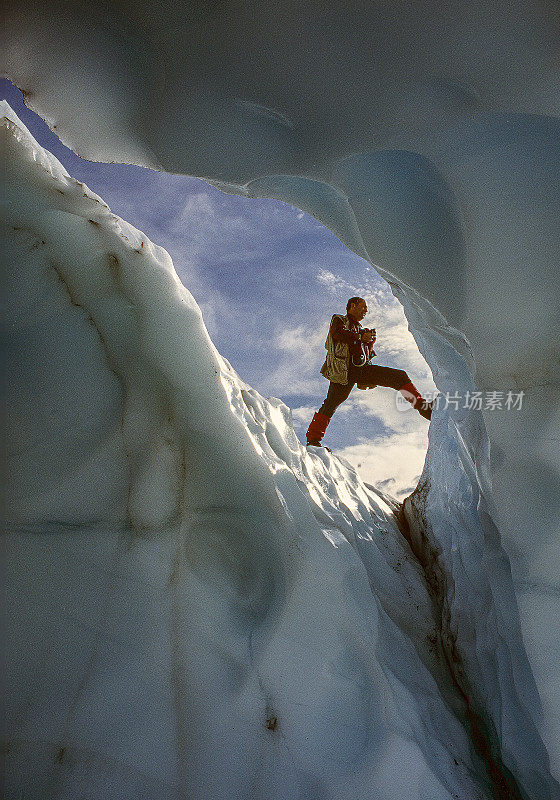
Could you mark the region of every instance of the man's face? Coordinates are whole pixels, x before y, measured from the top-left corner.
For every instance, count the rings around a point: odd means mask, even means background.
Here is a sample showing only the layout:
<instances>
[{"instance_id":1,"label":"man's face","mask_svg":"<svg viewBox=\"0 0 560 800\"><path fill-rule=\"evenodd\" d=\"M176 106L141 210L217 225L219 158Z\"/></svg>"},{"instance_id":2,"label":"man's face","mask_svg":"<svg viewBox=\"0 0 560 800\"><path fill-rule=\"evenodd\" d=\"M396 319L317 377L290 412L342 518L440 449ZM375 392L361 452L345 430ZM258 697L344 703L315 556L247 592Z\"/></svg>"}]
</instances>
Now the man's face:
<instances>
[{"instance_id":1,"label":"man's face","mask_svg":"<svg viewBox=\"0 0 560 800\"><path fill-rule=\"evenodd\" d=\"M368 310L365 300L360 300L359 302L351 305L349 309L349 313L352 317L358 321L360 321L365 318Z\"/></svg>"}]
</instances>

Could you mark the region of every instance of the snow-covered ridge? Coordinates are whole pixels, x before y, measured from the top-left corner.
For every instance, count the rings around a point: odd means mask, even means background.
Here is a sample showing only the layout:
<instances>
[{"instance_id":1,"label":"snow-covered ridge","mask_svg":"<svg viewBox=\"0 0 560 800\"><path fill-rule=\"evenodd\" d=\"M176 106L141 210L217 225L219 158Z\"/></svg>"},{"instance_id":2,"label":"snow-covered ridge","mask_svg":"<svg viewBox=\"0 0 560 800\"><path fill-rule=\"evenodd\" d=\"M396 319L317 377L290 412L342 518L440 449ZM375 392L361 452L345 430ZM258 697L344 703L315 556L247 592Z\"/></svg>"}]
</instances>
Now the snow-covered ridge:
<instances>
[{"instance_id":1,"label":"snow-covered ridge","mask_svg":"<svg viewBox=\"0 0 560 800\"><path fill-rule=\"evenodd\" d=\"M444 412L434 418L423 491L408 512L412 543L431 541L448 581L443 616L394 514L396 506L362 483L352 468L333 455L306 453L292 431L289 408L248 388L214 349L193 298L178 280L168 255L119 218L38 145L8 109L3 129L8 176L3 224L6 235L6 303L3 321L8 369L8 547L11 599L7 747L8 796L111 798L337 798L488 798L497 785L470 734L466 701L449 670L445 636L452 635L474 708L490 732L487 738L502 778L522 798L554 798L557 791L538 732L538 700L520 637L507 561L484 507L467 448L457 452L453 423Z\"/></svg>"}]
</instances>

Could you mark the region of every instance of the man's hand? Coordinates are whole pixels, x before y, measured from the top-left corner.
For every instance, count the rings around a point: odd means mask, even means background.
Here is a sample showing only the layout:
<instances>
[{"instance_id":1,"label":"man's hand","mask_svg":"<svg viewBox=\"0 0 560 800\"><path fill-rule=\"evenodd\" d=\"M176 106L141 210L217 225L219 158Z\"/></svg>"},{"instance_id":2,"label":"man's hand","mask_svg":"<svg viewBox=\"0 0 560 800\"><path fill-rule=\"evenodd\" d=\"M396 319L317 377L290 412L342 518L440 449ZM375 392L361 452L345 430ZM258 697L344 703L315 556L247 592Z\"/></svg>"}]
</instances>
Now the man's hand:
<instances>
[{"instance_id":1,"label":"man's hand","mask_svg":"<svg viewBox=\"0 0 560 800\"><path fill-rule=\"evenodd\" d=\"M375 329L365 329L362 333L362 341L365 343L372 343L376 341L376 336Z\"/></svg>"}]
</instances>

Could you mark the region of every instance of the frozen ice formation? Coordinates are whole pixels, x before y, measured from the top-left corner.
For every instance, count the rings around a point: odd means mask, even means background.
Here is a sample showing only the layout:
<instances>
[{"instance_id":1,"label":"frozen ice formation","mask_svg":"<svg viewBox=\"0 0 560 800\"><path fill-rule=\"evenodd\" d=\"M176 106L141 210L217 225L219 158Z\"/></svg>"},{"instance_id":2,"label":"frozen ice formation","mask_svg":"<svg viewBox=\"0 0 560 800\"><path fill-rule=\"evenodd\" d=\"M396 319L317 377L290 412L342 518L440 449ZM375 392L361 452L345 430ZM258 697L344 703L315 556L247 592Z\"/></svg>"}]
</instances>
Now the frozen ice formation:
<instances>
[{"instance_id":1,"label":"frozen ice formation","mask_svg":"<svg viewBox=\"0 0 560 800\"><path fill-rule=\"evenodd\" d=\"M212 345L195 302L177 278L168 254L122 220L39 146L5 103L3 133L8 170L3 221L6 243L4 332L7 369L8 515L8 651L6 732L7 796L47 798L294 798L477 798L554 798L556 789L539 731L538 698L521 639L508 564L472 473L475 465L446 410L435 416L424 479L405 521L395 503L363 484L351 466L328 453L308 454L294 435L289 409L278 400L266 400L241 381Z\"/></svg>"},{"instance_id":2,"label":"frozen ice formation","mask_svg":"<svg viewBox=\"0 0 560 800\"><path fill-rule=\"evenodd\" d=\"M441 393L524 392L521 410L469 410L460 402L435 417L426 469L417 493L405 505L408 537L429 578L431 611L444 627L445 654L459 658L450 704L455 714L458 695L473 729L499 758L494 784L509 773L530 800L555 796L537 730L560 771L558 265L560 216L559 10L551 0L419 3L7 3L5 73L23 90L28 103L84 158L120 161L202 176L226 191L286 200L315 215L351 248L372 262L400 300ZM228 475L242 463L239 487L231 494L217 480L213 512L191 524L213 531L214 549L189 555L199 567L185 595L194 603L199 584L233 580L221 537L222 494L230 498L228 519L237 520L239 550L273 571L258 600L214 604L215 625L230 625L221 638L231 648L233 626L239 635L256 628L265 654L270 630L275 647L296 582L283 554L286 539L267 514L294 517L302 489L273 503L244 458L271 447L275 482L305 469L312 511L349 501L359 482L350 470L342 481L339 462L302 455L280 422L280 408L242 390L205 336L198 312L187 295L174 303L176 280L164 255L122 222L113 220L115 240L93 255L110 217L98 220L77 188L26 135L19 135L21 148L51 171L54 201L63 202L55 183L68 183L66 205L44 215L44 235L31 202L20 202L36 235L28 245L50 239L55 252L50 298L79 298L73 313L89 318L90 343L52 313L37 278L16 281L28 322L23 326L15 302L7 307L25 334L15 354L18 380L51 387L24 425L16 424L10 507L42 532L49 519L60 541L72 537L81 566L100 567L87 586L93 607L77 621L92 660L84 662L81 689L60 702L62 734L43 737L60 767L36 765L41 774L62 786L85 698L109 716L114 698L131 703L131 669L122 650L134 620L156 627L161 592L121 623L114 583L128 569L127 587L138 588L122 532L126 519L134 530L169 530L166 523L196 498L207 508L209 487L197 475ZM247 796L359 797L364 785L382 797L438 797L434 787L412 777L405 791L389 764L407 762L396 754L403 737L370 756L377 730L394 730L370 713L362 766L341 767L319 735L307 734L323 769L299 740L281 739L307 765L280 767L264 740L260 756L247 719L237 727L237 749L228 736L236 711L255 707L240 696L229 707L220 691L231 686L213 660L204 698L198 705L184 651L197 623L176 601L170 618L179 648L167 662L174 685L173 733L185 796L205 796L187 780L201 779L212 747L224 784ZM89 787L89 775L122 775L123 763L138 763L144 740L118 706L113 713L139 735L137 758L123 759L119 727L98 721L97 732L112 731L113 771L90 742L83 785ZM327 640L348 686L379 687L359 672L363 663L340 635L327 635L320 624L312 634L326 637L313 651L322 665ZM343 551L355 564L367 564L368 612L383 615L362 538L334 533L337 559ZM86 226L90 271L81 278L97 296L95 314L80 306L84 285L74 292L63 269L79 269L73 244ZM417 730L403 738L437 779L451 774L430 748L442 740ZM92 652L99 654L99 641L116 640L111 683L101 681ZM131 270L118 229L161 267ZM45 658L41 647L57 638L56 626L34 637L29 664ZM100 613L94 587L103 592L115 637L90 619ZM424 689L404 683L414 703L397 702L410 724ZM515 603L543 706L542 716L522 647ZM24 414L30 388L22 385L11 405L14 421ZM80 514L117 527L99 541ZM339 678L331 683L332 719L344 703ZM41 579L21 555L36 604ZM24 694L27 709L50 701L33 682L35 695ZM240 508L262 507L247 534ZM189 471L184 442L202 441L200 452L190 447L196 469ZM286 730L275 710L263 736ZM327 692L314 720L323 733L334 729L324 724ZM20 158L18 181L25 183L32 166ZM145 566L159 563L142 537ZM475 784L482 773L474 762L466 770ZM26 264L40 259L43 245L30 250ZM190 396L176 411L167 398ZM66 585L52 583L50 604ZM375 511L381 501L361 486ZM29 527L30 542L49 540ZM81 641L77 630L66 642L69 649ZM355 511L343 511L355 531ZM250 625L247 608L261 608ZM229 402L211 387L227 389ZM477 797L462 785L455 793Z\"/></svg>"}]
</instances>

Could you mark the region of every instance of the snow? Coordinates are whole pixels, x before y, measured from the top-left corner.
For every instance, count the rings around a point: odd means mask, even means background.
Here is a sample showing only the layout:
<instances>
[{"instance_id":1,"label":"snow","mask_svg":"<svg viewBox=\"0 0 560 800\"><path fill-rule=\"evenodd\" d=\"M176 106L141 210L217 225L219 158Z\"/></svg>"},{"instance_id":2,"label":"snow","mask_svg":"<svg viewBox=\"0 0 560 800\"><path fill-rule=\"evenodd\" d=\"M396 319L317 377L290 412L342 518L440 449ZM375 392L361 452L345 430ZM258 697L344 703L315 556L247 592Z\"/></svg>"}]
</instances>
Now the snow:
<instances>
[{"instance_id":1,"label":"snow","mask_svg":"<svg viewBox=\"0 0 560 800\"><path fill-rule=\"evenodd\" d=\"M304 450L293 432L290 410L278 399L262 397L243 382L212 345L196 302L177 277L168 254L119 217L39 146L9 108L3 104L7 176L3 216L6 244L4 327L5 334L8 466L6 559L8 576L6 753L7 796L74 798L287 798L486 799L493 795L487 764L476 751L466 718L479 719L499 772L512 775L520 797L555 798L558 791L541 737L549 735L523 645L508 561L492 519L491 495L474 459L487 445L481 418L436 411L430 430L430 447L420 488L406 504L408 523L400 517L398 504L362 482L349 463L323 450ZM457 365L457 352L440 336L437 363ZM536 629L531 652L544 635ZM414 319L415 294L407 305ZM543 608L537 591L532 608Z\"/></svg>"}]
</instances>

